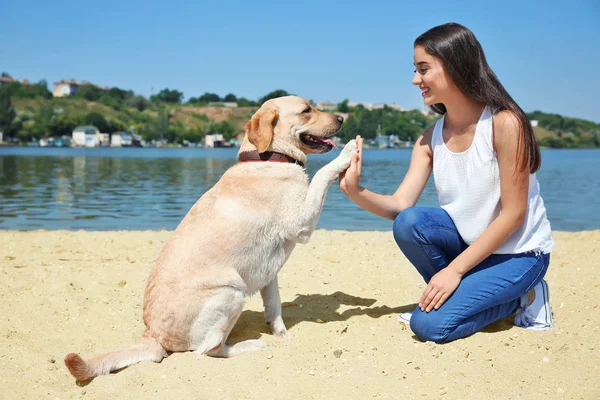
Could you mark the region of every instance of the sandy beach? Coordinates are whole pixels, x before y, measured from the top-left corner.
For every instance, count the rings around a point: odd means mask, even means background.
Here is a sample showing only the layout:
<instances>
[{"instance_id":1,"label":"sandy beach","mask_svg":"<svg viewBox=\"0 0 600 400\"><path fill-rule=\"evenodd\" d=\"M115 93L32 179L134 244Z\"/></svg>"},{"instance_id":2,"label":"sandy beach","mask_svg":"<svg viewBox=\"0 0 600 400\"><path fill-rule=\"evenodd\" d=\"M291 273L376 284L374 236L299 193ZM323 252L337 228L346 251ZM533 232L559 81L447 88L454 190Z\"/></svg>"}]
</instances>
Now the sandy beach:
<instances>
[{"instance_id":1,"label":"sandy beach","mask_svg":"<svg viewBox=\"0 0 600 400\"><path fill-rule=\"evenodd\" d=\"M270 345L264 350L230 359L218 359L187 353L174 353L160 363L144 362L78 386L62 362L68 352L79 352L84 358L134 344L143 330L141 311L145 282L153 263L171 231L70 232L66 231L0 231L1 302L0 347L0 381L5 399L112 399L371 399L596 399L600 397L600 309L600 230L574 233L554 232L556 246L546 278L549 283L555 323L553 331L537 332L516 328L509 317L468 338L442 345L421 342L397 320L398 313L413 310L425 283L396 247L390 232L316 231L308 245L298 246L279 275L285 322L293 339L285 340L271 336L264 322L260 295L251 297L230 338L230 342L260 337Z\"/></svg>"}]
</instances>

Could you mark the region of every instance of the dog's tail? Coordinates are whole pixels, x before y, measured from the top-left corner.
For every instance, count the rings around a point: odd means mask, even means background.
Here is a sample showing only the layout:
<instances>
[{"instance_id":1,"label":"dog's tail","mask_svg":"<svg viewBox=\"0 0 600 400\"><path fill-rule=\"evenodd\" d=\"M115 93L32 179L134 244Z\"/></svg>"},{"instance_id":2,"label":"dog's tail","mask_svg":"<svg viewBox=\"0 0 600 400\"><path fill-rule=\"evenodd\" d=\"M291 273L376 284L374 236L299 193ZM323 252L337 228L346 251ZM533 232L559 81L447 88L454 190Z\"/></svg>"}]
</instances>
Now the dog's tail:
<instances>
[{"instance_id":1,"label":"dog's tail","mask_svg":"<svg viewBox=\"0 0 600 400\"><path fill-rule=\"evenodd\" d=\"M97 356L90 360L85 361L77 354L71 353L66 356L64 361L71 374L79 381L88 381L100 375L104 375L142 361L150 361L159 362L166 356L166 351L158 341L146 330L139 341L131 348L119 351L112 352Z\"/></svg>"}]
</instances>

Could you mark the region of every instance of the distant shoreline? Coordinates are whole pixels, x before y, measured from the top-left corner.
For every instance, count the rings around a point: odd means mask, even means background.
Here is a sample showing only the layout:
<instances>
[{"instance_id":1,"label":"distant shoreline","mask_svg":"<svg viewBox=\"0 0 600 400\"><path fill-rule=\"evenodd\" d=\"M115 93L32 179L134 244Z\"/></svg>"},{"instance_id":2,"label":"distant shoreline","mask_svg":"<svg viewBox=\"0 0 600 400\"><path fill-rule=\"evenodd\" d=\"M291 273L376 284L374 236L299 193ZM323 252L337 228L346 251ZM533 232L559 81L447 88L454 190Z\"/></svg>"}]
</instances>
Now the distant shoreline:
<instances>
[{"instance_id":1,"label":"distant shoreline","mask_svg":"<svg viewBox=\"0 0 600 400\"><path fill-rule=\"evenodd\" d=\"M236 146L222 147L205 147L183 146L168 145L159 147L145 146L129 146L115 147L105 146L91 147L69 146L48 146L30 145L32 146L18 144L7 142L0 142L0 148L39 149L112 149L110 150L119 149L204 149L208 150L225 149L240 149ZM564 147L558 148L554 147L540 146L540 150L600 150L600 147ZM384 147L369 147L365 146L364 149L375 150L412 150L414 147L392 147L388 148Z\"/></svg>"}]
</instances>

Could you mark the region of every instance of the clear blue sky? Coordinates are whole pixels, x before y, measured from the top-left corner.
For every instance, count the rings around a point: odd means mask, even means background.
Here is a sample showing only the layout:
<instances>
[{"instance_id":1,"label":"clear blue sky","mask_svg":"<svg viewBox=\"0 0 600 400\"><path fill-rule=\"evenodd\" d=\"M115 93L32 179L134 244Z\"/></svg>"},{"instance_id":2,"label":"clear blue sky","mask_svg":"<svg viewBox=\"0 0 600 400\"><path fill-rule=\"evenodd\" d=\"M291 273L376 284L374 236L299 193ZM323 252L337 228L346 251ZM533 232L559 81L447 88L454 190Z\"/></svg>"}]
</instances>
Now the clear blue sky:
<instances>
[{"instance_id":1,"label":"clear blue sky","mask_svg":"<svg viewBox=\"0 0 600 400\"><path fill-rule=\"evenodd\" d=\"M417 36L433 26L450 21L460 23L472 30L481 42L491 66L507 89L525 111L540 110L600 122L600 0L483 2L479 1L294 1L162 1L148 0L60 1L0 0L0 70L9 72L16 78L33 80L46 79L50 84L65 77L91 81L100 85L116 86L146 95L166 87L184 92L186 98L208 92L224 95L230 92L254 100L274 89L280 88L312 100L380 102L393 102L408 108L423 108L419 90L412 86L412 43Z\"/></svg>"}]
</instances>

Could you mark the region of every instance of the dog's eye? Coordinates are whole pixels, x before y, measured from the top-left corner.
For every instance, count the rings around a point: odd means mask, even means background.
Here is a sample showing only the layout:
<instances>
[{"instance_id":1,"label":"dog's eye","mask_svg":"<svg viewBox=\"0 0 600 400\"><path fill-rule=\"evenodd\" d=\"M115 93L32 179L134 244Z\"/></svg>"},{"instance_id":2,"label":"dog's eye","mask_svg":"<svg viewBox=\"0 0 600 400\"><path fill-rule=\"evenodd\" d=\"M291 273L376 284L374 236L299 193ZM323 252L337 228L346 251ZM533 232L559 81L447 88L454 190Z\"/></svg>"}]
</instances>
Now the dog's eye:
<instances>
[{"instance_id":1,"label":"dog's eye","mask_svg":"<svg viewBox=\"0 0 600 400\"><path fill-rule=\"evenodd\" d=\"M301 112L303 113L310 113L312 110L312 108L310 107L308 107Z\"/></svg>"}]
</instances>

